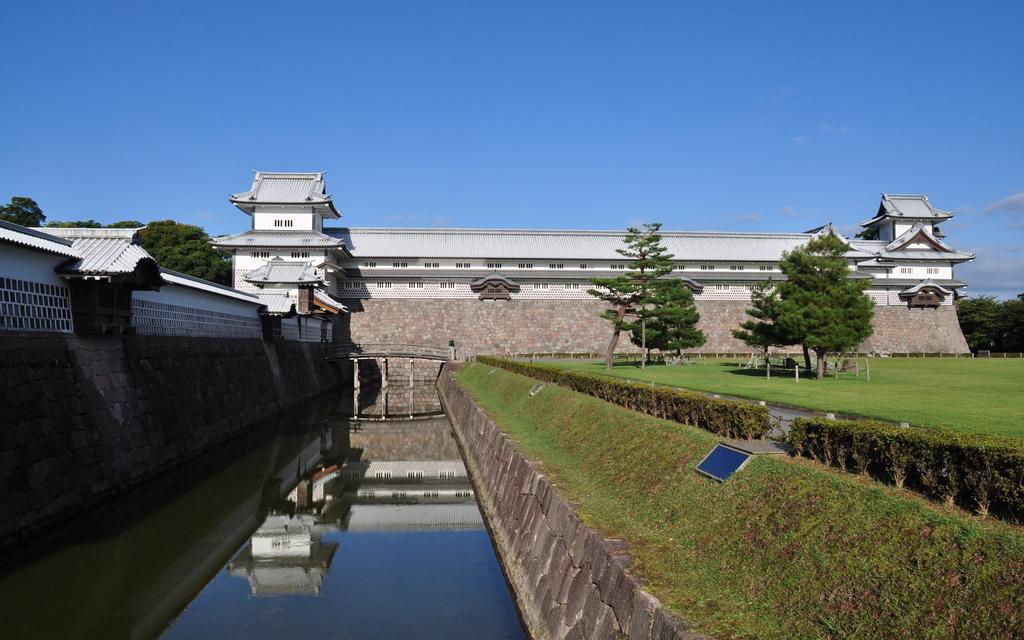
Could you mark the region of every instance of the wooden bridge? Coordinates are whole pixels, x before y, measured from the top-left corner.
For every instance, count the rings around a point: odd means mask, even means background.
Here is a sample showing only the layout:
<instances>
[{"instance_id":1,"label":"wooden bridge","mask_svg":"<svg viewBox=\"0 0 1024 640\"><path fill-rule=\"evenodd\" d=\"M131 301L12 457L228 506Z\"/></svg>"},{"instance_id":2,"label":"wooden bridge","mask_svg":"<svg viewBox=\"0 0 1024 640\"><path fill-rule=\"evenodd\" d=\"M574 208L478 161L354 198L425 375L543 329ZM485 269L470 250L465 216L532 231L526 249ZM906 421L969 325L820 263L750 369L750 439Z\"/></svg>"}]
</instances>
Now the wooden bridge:
<instances>
[{"instance_id":1,"label":"wooden bridge","mask_svg":"<svg viewBox=\"0 0 1024 640\"><path fill-rule=\"evenodd\" d=\"M404 358L418 360L429 360L445 362L451 359L452 349L447 346L425 345L390 343L364 344L349 343L332 345L327 349L326 358L330 360L355 360L389 358Z\"/></svg>"}]
</instances>

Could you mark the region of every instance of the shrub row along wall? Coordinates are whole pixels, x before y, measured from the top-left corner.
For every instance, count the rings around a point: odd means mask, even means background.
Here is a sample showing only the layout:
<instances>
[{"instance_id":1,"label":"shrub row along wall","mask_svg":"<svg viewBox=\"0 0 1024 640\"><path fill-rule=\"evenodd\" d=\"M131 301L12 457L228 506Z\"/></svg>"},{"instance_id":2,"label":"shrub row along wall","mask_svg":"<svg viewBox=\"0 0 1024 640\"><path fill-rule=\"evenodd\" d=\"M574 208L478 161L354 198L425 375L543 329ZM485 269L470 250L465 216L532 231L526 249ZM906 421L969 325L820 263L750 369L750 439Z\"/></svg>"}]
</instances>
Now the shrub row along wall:
<instances>
[{"instance_id":1,"label":"shrub row along wall","mask_svg":"<svg viewBox=\"0 0 1024 640\"><path fill-rule=\"evenodd\" d=\"M900 487L907 486L950 505L954 503L983 515L990 512L1012 521L1024 522L1024 442L1000 437L896 426L888 423L861 420L839 421L816 418L799 418L794 420L789 438L797 454L856 473L865 473Z\"/></svg>"},{"instance_id":2,"label":"shrub row along wall","mask_svg":"<svg viewBox=\"0 0 1024 640\"><path fill-rule=\"evenodd\" d=\"M614 403L631 410L639 411L656 417L702 428L723 437L747 439L762 438L772 429L772 418L766 407L730 400L712 398L699 393L623 381L597 375L567 371L551 367L544 367L487 356L479 356L476 361L540 380L552 383Z\"/></svg>"},{"instance_id":3,"label":"shrub row along wall","mask_svg":"<svg viewBox=\"0 0 1024 640\"><path fill-rule=\"evenodd\" d=\"M174 467L296 403L339 385L349 373L339 365L327 365L320 344L240 339L138 337L81 338L54 336L0 336L0 493L0 546L10 546L31 533L94 505Z\"/></svg>"},{"instance_id":4,"label":"shrub row along wall","mask_svg":"<svg viewBox=\"0 0 1024 640\"><path fill-rule=\"evenodd\" d=\"M708 637L689 630L687 624L640 587L640 582L628 571L632 563L622 541L608 540L581 522L572 504L566 502L543 476L455 380L451 370L446 368L439 379L439 390L476 487L478 500L485 514L527 626L535 639L560 638L595 640L626 638L633 640L695 640Z\"/></svg>"}]
</instances>

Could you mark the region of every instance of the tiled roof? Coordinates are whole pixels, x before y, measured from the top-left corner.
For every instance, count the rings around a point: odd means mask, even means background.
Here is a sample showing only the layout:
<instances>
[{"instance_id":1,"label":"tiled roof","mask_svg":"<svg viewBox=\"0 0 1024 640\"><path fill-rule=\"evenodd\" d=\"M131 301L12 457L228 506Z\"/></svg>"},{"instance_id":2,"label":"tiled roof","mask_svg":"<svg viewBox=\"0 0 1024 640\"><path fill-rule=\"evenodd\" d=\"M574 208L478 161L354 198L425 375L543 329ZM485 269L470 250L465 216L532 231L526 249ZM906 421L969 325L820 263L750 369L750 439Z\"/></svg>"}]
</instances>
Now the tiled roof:
<instances>
[{"instance_id":1,"label":"tiled roof","mask_svg":"<svg viewBox=\"0 0 1024 640\"><path fill-rule=\"evenodd\" d=\"M346 306L339 300L330 295L324 291L318 289L314 291L314 298L324 305L333 309L337 309L340 312L347 312L348 310Z\"/></svg>"},{"instance_id":2,"label":"tiled roof","mask_svg":"<svg viewBox=\"0 0 1024 640\"><path fill-rule=\"evenodd\" d=\"M218 248L259 247L273 247L330 248L338 247L344 249L344 242L340 239L315 231L288 231L251 230L240 233L216 237L212 239L213 246Z\"/></svg>"},{"instance_id":3,"label":"tiled roof","mask_svg":"<svg viewBox=\"0 0 1024 640\"><path fill-rule=\"evenodd\" d=\"M952 213L934 208L929 201L927 195L919 194L887 194L883 193L881 199L878 211L874 217L861 223L861 226L866 226L887 217L911 219L925 219L935 221L942 221L953 217Z\"/></svg>"},{"instance_id":4,"label":"tiled roof","mask_svg":"<svg viewBox=\"0 0 1024 640\"><path fill-rule=\"evenodd\" d=\"M75 258L79 257L78 253L73 249L71 241L46 232L40 229L30 228L0 220L0 242L4 242L19 245L70 258Z\"/></svg>"},{"instance_id":5,"label":"tiled roof","mask_svg":"<svg viewBox=\"0 0 1024 640\"><path fill-rule=\"evenodd\" d=\"M929 279L920 282L900 292L900 296L907 296L915 294L925 289L933 289L944 295L951 295L953 291L944 287L933 280Z\"/></svg>"},{"instance_id":6,"label":"tiled roof","mask_svg":"<svg viewBox=\"0 0 1024 640\"><path fill-rule=\"evenodd\" d=\"M615 250L623 248L625 233L621 231L463 229L340 228L326 228L325 233L342 240L354 256L361 258L398 258L402 257L551 260L626 260ZM783 252L796 248L811 239L809 234L793 233L666 232L662 232L662 243L677 260L707 260L772 261L780 259Z\"/></svg>"},{"instance_id":7,"label":"tiled roof","mask_svg":"<svg viewBox=\"0 0 1024 640\"><path fill-rule=\"evenodd\" d=\"M155 261L138 242L138 229L82 228L46 228L45 232L62 237L72 242L72 247L81 259L60 268L60 272L83 275L111 275L133 273L142 261L150 261L155 265Z\"/></svg>"},{"instance_id":8,"label":"tiled roof","mask_svg":"<svg viewBox=\"0 0 1024 640\"><path fill-rule=\"evenodd\" d=\"M160 270L162 276L167 283L205 291L210 293L257 304L261 304L259 298L255 295L189 275L162 268Z\"/></svg>"},{"instance_id":9,"label":"tiled roof","mask_svg":"<svg viewBox=\"0 0 1024 640\"><path fill-rule=\"evenodd\" d=\"M287 315L294 311L295 302L286 292L282 293L261 292L256 295L260 302L267 307L266 312L272 314L278 314Z\"/></svg>"},{"instance_id":10,"label":"tiled roof","mask_svg":"<svg viewBox=\"0 0 1024 640\"><path fill-rule=\"evenodd\" d=\"M293 262L280 259L273 259L243 276L246 281L255 284L304 284L323 283L323 278L314 267L305 262Z\"/></svg>"},{"instance_id":11,"label":"tiled roof","mask_svg":"<svg viewBox=\"0 0 1024 640\"><path fill-rule=\"evenodd\" d=\"M230 195L229 200L244 211L251 213L255 205L268 204L299 205L323 205L321 212L336 219L340 215L334 207L331 196L326 193L326 185L323 172L255 172L251 188L247 191Z\"/></svg>"}]
</instances>

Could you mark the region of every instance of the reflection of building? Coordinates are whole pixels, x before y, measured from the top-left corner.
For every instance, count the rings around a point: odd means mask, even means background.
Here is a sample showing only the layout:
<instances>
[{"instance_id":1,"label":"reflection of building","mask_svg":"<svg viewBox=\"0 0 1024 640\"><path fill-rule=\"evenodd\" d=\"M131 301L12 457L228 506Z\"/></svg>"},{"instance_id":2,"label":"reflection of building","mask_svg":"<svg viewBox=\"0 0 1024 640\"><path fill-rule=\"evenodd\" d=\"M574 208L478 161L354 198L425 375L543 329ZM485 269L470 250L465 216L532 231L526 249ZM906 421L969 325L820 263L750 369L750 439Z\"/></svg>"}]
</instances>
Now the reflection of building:
<instances>
[{"instance_id":1,"label":"reflection of building","mask_svg":"<svg viewBox=\"0 0 1024 640\"><path fill-rule=\"evenodd\" d=\"M312 515L270 515L252 536L250 543L228 564L231 575L248 578L252 595L318 594L339 543L320 541L323 530Z\"/></svg>"}]
</instances>

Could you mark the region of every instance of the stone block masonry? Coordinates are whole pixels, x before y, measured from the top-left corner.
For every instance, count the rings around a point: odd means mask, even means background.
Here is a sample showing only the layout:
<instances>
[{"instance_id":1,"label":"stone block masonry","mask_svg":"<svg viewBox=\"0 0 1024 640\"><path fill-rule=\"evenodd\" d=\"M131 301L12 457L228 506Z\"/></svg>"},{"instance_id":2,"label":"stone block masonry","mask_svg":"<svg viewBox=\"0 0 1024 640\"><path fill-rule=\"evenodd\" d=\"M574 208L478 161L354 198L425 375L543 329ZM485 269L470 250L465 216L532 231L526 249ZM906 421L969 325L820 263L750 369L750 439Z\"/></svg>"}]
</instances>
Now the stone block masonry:
<instances>
[{"instance_id":1,"label":"stone block masonry","mask_svg":"<svg viewBox=\"0 0 1024 640\"><path fill-rule=\"evenodd\" d=\"M0 336L0 546L11 546L46 527L114 497L245 431L253 425L351 378L347 364L326 364L320 344L285 342L269 343L252 339L129 337L85 339L70 336Z\"/></svg>"},{"instance_id":2,"label":"stone block masonry","mask_svg":"<svg viewBox=\"0 0 1024 640\"><path fill-rule=\"evenodd\" d=\"M495 355L538 353L604 353L611 334L610 323L598 316L607 307L597 299L485 301L472 299L382 299L362 300L352 306L353 313L342 318L348 325L337 332L357 343L413 343L442 346L454 339L460 359L485 353ZM911 309L905 306L876 306L875 334L861 346L861 352L908 353L967 353L968 349L958 324L954 306L946 305L936 309ZM696 305L701 316L699 326L708 339L705 345L690 352L697 353L742 353L751 350L731 335L745 318L749 302L737 300L697 300ZM622 334L618 349L625 352L640 351Z\"/></svg>"},{"instance_id":3,"label":"stone block masonry","mask_svg":"<svg viewBox=\"0 0 1024 640\"><path fill-rule=\"evenodd\" d=\"M439 390L476 489L477 494L528 629L535 640L571 638L581 640L624 638L632 640L706 640L643 588L640 579L630 573L631 561L626 543L604 538L581 521L575 510L475 402L470 394L457 384L450 369L444 369L439 380Z\"/></svg>"}]
</instances>

